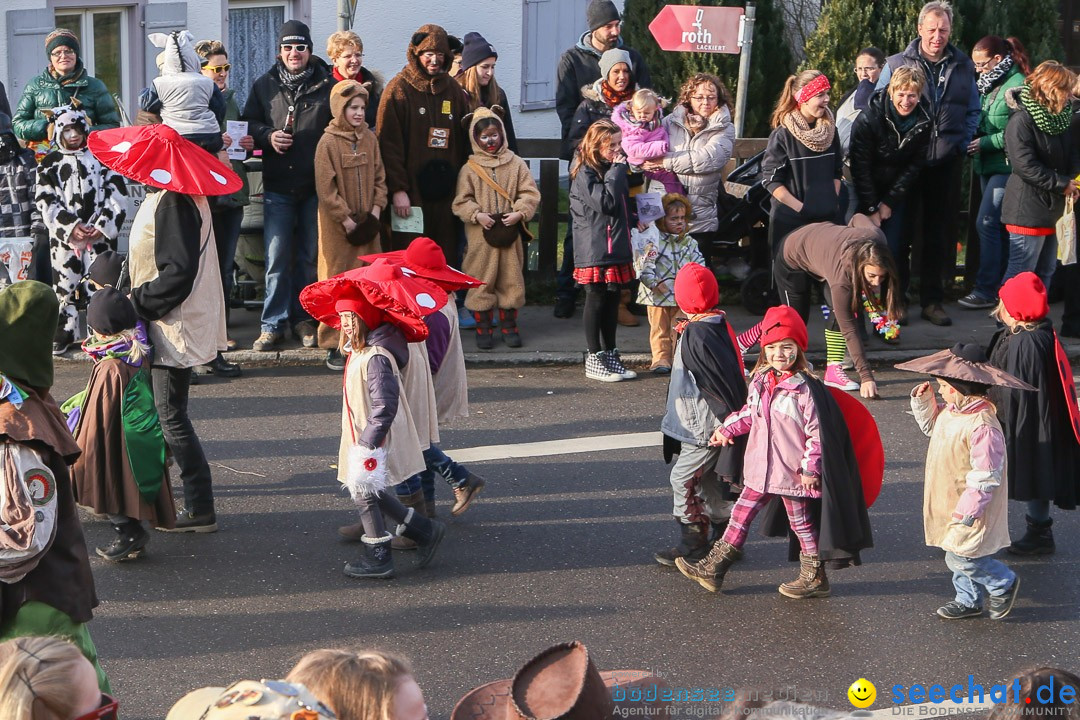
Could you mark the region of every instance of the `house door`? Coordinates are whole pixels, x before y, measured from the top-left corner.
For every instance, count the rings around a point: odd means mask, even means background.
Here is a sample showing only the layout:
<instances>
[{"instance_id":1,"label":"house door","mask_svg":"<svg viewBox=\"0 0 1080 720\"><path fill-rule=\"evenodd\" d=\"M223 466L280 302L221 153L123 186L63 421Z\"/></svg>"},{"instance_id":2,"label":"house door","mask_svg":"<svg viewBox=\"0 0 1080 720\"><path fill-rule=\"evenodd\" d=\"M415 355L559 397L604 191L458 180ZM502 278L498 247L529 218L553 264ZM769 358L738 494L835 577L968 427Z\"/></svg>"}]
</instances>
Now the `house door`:
<instances>
[{"instance_id":1,"label":"house door","mask_svg":"<svg viewBox=\"0 0 1080 720\"><path fill-rule=\"evenodd\" d=\"M132 115L135 109L129 103L133 96L132 79L133 69L129 60L133 52L128 35L127 8L105 7L85 9L62 8L55 12L56 27L69 29L78 37L81 48L83 63L88 73L102 81L112 95L120 100L122 108Z\"/></svg>"}]
</instances>

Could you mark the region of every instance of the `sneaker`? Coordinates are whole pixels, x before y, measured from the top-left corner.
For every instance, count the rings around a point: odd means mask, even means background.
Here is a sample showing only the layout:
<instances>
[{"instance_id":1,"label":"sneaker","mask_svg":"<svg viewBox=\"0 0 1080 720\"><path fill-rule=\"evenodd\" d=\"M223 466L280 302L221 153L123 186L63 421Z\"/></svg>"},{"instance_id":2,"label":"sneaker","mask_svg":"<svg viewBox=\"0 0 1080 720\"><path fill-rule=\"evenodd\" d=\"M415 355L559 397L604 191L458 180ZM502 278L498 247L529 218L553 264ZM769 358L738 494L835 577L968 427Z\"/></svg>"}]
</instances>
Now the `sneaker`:
<instances>
[{"instance_id":1,"label":"sneaker","mask_svg":"<svg viewBox=\"0 0 1080 720\"><path fill-rule=\"evenodd\" d=\"M619 375L625 380L635 379L637 375L636 371L628 370L621 362L621 358L617 349L601 354L603 355L607 366L610 371Z\"/></svg>"},{"instance_id":2,"label":"sneaker","mask_svg":"<svg viewBox=\"0 0 1080 720\"><path fill-rule=\"evenodd\" d=\"M297 323L292 327L293 334L301 343L304 348L313 348L317 346L317 324L313 321L302 321Z\"/></svg>"},{"instance_id":3,"label":"sneaker","mask_svg":"<svg viewBox=\"0 0 1080 720\"><path fill-rule=\"evenodd\" d=\"M1018 575L1009 590L1002 596L989 596L989 617L993 620L999 620L1005 618L1011 611L1016 600L1020 583L1020 579Z\"/></svg>"},{"instance_id":4,"label":"sneaker","mask_svg":"<svg viewBox=\"0 0 1080 720\"><path fill-rule=\"evenodd\" d=\"M263 331L253 343L252 350L260 352L270 352L276 350L283 339L283 335L275 331Z\"/></svg>"},{"instance_id":5,"label":"sneaker","mask_svg":"<svg viewBox=\"0 0 1080 720\"><path fill-rule=\"evenodd\" d=\"M831 387L846 391L855 391L860 389L860 385L849 378L843 369L841 363L828 363L824 379L824 384Z\"/></svg>"},{"instance_id":6,"label":"sneaker","mask_svg":"<svg viewBox=\"0 0 1080 720\"><path fill-rule=\"evenodd\" d=\"M657 365L651 369L651 373L658 375L669 375L671 372L671 367L667 365Z\"/></svg>"},{"instance_id":7,"label":"sneaker","mask_svg":"<svg viewBox=\"0 0 1080 720\"><path fill-rule=\"evenodd\" d=\"M464 307L459 307L458 312L459 328L464 329L472 329L476 327L476 322L472 313Z\"/></svg>"},{"instance_id":8,"label":"sneaker","mask_svg":"<svg viewBox=\"0 0 1080 720\"><path fill-rule=\"evenodd\" d=\"M982 309L990 309L996 306L996 301L985 298L974 291L961 298L957 301L960 306L966 309L971 309L975 310Z\"/></svg>"},{"instance_id":9,"label":"sneaker","mask_svg":"<svg viewBox=\"0 0 1080 720\"><path fill-rule=\"evenodd\" d=\"M463 484L459 487L454 487L453 491L455 499L455 503L451 510L451 515L458 516L464 513L469 507L471 503L483 489L486 483L483 478L469 472Z\"/></svg>"},{"instance_id":10,"label":"sneaker","mask_svg":"<svg viewBox=\"0 0 1080 720\"><path fill-rule=\"evenodd\" d=\"M624 379L622 376L611 371L608 367L604 357L605 353L586 353L585 364L585 373L587 378L597 380L604 382L618 382Z\"/></svg>"},{"instance_id":11,"label":"sneaker","mask_svg":"<svg viewBox=\"0 0 1080 720\"><path fill-rule=\"evenodd\" d=\"M334 371L344 371L346 364L346 360L342 353L335 349L332 349L328 351L325 362L327 368Z\"/></svg>"},{"instance_id":12,"label":"sneaker","mask_svg":"<svg viewBox=\"0 0 1080 720\"><path fill-rule=\"evenodd\" d=\"M174 528L157 527L156 530L168 533L212 533L217 531L216 515L214 511L198 514L182 509L177 512L177 520Z\"/></svg>"},{"instance_id":13,"label":"sneaker","mask_svg":"<svg viewBox=\"0 0 1080 720\"><path fill-rule=\"evenodd\" d=\"M72 333L60 330L54 336L54 340L52 346L52 354L55 356L61 356L68 350L69 346L75 342L74 338Z\"/></svg>"},{"instance_id":14,"label":"sneaker","mask_svg":"<svg viewBox=\"0 0 1080 720\"><path fill-rule=\"evenodd\" d=\"M573 316L575 308L575 301L573 296L568 297L557 297L553 311L554 317L565 319Z\"/></svg>"},{"instance_id":15,"label":"sneaker","mask_svg":"<svg viewBox=\"0 0 1080 720\"><path fill-rule=\"evenodd\" d=\"M940 617L947 620L962 619L981 616L983 608L966 606L954 600L937 609L936 614Z\"/></svg>"},{"instance_id":16,"label":"sneaker","mask_svg":"<svg viewBox=\"0 0 1080 720\"><path fill-rule=\"evenodd\" d=\"M946 314L943 308L940 304L932 304L922 309L921 316L924 319L937 326L952 326L952 319Z\"/></svg>"}]
</instances>

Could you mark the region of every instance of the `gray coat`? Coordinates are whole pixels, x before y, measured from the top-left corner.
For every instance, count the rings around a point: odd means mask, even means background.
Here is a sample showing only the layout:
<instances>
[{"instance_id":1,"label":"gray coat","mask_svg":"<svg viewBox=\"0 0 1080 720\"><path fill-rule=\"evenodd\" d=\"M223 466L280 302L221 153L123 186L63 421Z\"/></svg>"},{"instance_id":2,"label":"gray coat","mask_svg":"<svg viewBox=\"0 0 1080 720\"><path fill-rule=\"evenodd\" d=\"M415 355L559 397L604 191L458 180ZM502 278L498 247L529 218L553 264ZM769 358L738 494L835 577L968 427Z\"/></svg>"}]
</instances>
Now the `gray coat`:
<instances>
[{"instance_id":1,"label":"gray coat","mask_svg":"<svg viewBox=\"0 0 1080 720\"><path fill-rule=\"evenodd\" d=\"M722 172L733 152L735 132L728 107L721 107L709 117L706 127L692 137L685 124L687 108L680 104L662 122L668 133L670 150L663 160L664 167L677 175L680 182L685 186L694 216L689 225L689 233L716 231L718 226L717 198L722 178Z\"/></svg>"}]
</instances>

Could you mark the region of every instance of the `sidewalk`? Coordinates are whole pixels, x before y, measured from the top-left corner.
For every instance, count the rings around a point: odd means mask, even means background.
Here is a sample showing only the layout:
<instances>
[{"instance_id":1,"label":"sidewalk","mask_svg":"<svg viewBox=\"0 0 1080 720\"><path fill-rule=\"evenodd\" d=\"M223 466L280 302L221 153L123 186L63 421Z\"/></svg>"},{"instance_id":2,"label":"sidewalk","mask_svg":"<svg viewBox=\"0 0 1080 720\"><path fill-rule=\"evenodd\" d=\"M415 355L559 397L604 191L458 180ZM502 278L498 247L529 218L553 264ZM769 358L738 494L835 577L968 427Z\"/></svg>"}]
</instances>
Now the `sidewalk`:
<instances>
[{"instance_id":1,"label":"sidewalk","mask_svg":"<svg viewBox=\"0 0 1080 720\"><path fill-rule=\"evenodd\" d=\"M495 348L491 351L476 351L473 330L462 331L463 347L469 365L524 365L541 364L574 365L581 363L585 344L580 305L572 318L560 319L553 317L551 306L527 306L520 311L519 321L524 347L513 350L502 344L497 329ZM996 326L986 311L966 310L953 303L945 306L954 324L948 327L937 327L919 318L919 308L914 306L910 325L901 329L901 344L888 345L874 337L868 339L867 348L871 361L877 364L899 362L950 347L958 342L976 342L986 345ZM225 354L228 359L244 367L271 366L322 365L326 354L324 350L303 348L292 336L286 339L282 350L273 352L255 352L250 349L260 330L259 311L236 308L230 312L230 337L237 341L239 349ZM619 348L624 361L639 367L650 362L647 318L641 317L639 327L618 327ZM821 311L812 308L809 329L810 344L809 355L814 362L823 362L825 349ZM761 319L748 313L740 305L728 309L728 316L737 331L745 330ZM1080 359L1080 339L1060 338L1070 359ZM58 360L89 360L77 348ZM1051 306L1051 317L1059 324L1063 306L1059 303Z\"/></svg>"}]
</instances>

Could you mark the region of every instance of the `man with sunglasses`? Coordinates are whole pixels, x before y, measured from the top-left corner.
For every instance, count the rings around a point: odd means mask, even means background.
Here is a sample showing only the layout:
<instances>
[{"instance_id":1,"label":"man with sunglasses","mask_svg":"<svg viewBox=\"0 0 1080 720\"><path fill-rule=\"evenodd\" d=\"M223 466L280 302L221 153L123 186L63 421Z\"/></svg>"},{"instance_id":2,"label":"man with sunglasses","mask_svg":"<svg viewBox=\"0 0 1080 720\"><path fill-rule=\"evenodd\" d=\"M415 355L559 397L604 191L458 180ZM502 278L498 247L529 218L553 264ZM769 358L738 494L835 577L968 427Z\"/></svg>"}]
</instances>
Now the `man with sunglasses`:
<instances>
[{"instance_id":1,"label":"man with sunglasses","mask_svg":"<svg viewBox=\"0 0 1080 720\"><path fill-rule=\"evenodd\" d=\"M289 328L305 347L316 347L316 324L300 306L298 297L301 288L316 281L317 223L318 200L315 185L314 157L316 146L331 118L330 91L335 83L330 67L312 52L312 41L307 24L291 19L282 26L278 39L279 54L275 66L255 81L240 120L249 122L249 132L257 148L263 150L265 277L265 297L261 320L261 334L252 346L255 351L271 351L278 348Z\"/></svg>"}]
</instances>

